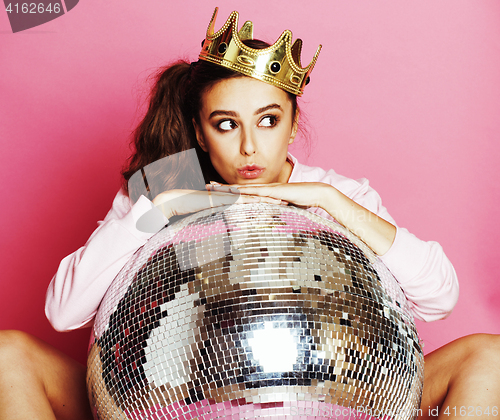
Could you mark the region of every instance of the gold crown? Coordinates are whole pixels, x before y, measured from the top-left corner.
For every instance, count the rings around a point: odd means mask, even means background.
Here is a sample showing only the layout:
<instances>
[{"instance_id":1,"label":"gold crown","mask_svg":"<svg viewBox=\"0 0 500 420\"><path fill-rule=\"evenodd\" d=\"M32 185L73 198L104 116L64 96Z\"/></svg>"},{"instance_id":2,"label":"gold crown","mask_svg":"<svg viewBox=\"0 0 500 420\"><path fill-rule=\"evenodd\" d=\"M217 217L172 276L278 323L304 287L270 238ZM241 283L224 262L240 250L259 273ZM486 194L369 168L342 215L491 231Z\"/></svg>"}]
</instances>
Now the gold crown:
<instances>
[{"instance_id":1,"label":"gold crown","mask_svg":"<svg viewBox=\"0 0 500 420\"><path fill-rule=\"evenodd\" d=\"M298 39L292 44L292 34L291 30L285 30L274 44L264 49L255 49L247 46L241 41L253 39L253 25L252 21L246 21L238 32L238 12L233 11L228 18L224 25L218 32L214 33L214 25L218 9L216 7L207 30L206 38L203 42L199 58L225 67L273 85L299 96L303 94L303 88L309 81L309 76L315 64L321 48L320 44L310 64L306 68L301 67L300 57L302 46L302 40Z\"/></svg>"}]
</instances>

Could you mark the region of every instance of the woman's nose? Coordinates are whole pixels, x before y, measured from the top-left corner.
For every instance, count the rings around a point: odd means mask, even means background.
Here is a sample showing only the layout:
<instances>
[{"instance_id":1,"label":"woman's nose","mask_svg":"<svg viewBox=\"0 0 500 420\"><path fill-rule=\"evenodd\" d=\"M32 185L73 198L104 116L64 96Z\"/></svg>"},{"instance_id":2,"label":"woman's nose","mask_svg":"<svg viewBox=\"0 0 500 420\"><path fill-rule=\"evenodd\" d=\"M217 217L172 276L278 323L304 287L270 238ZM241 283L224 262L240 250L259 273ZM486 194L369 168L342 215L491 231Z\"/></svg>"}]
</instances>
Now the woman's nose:
<instances>
[{"instance_id":1,"label":"woman's nose","mask_svg":"<svg viewBox=\"0 0 500 420\"><path fill-rule=\"evenodd\" d=\"M248 130L243 130L241 136L241 154L249 156L256 153L256 145L253 134L251 130L247 129Z\"/></svg>"}]
</instances>

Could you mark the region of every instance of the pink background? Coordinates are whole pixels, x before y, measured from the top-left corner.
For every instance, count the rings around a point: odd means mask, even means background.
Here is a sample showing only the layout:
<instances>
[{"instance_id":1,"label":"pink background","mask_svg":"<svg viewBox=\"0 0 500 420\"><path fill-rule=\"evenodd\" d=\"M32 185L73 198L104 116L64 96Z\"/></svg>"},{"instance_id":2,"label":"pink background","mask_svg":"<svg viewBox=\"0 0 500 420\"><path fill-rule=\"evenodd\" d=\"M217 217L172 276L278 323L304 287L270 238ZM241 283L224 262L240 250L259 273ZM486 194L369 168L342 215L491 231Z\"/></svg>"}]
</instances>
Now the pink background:
<instances>
[{"instance_id":1,"label":"pink background","mask_svg":"<svg viewBox=\"0 0 500 420\"><path fill-rule=\"evenodd\" d=\"M439 241L456 268L462 291L456 310L447 320L417 325L429 351L463 335L476 332L500 333L500 287L498 283L499 198L500 118L500 2L493 0L395 0L237 1L219 0L220 11L217 29L233 9L240 10L241 20L253 19L257 37L273 42L286 27L304 40L303 63L308 63L319 42L325 46L300 105L309 125L310 148L304 140L293 152L307 164L332 168L352 178L368 177L395 219L422 239ZM12 35L6 13L0 11L0 112L1 230L0 329L13 328L31 332L84 362L89 330L60 334L52 330L43 312L45 290L61 259L83 244L109 208L120 183L119 171L129 152L128 139L139 119L147 91L146 77L159 66L180 57L195 60L215 3L196 1L82 0L70 13L38 27Z\"/></svg>"}]
</instances>

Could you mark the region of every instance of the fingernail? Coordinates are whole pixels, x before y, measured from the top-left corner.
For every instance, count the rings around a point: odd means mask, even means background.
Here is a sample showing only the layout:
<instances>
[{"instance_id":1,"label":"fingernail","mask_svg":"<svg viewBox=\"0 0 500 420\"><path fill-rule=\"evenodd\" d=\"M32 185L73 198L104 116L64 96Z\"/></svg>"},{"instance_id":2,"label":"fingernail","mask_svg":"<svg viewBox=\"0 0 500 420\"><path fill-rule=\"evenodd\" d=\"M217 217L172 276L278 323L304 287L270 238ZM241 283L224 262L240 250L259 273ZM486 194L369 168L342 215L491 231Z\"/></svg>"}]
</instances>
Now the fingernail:
<instances>
[{"instance_id":1,"label":"fingernail","mask_svg":"<svg viewBox=\"0 0 500 420\"><path fill-rule=\"evenodd\" d=\"M231 193L239 193L239 190L235 187L230 187L229 190Z\"/></svg>"},{"instance_id":2,"label":"fingernail","mask_svg":"<svg viewBox=\"0 0 500 420\"><path fill-rule=\"evenodd\" d=\"M214 181L210 181L211 186L212 185L216 185L219 186L222 184L219 183Z\"/></svg>"}]
</instances>

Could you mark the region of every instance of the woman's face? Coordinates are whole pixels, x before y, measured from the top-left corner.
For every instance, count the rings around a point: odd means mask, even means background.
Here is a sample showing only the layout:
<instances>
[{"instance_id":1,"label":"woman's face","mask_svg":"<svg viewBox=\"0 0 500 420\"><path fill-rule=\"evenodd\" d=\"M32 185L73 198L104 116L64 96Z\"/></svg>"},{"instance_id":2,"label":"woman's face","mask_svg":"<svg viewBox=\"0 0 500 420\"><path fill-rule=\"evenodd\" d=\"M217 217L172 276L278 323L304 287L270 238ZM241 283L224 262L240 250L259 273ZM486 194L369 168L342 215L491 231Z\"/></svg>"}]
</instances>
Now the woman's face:
<instances>
[{"instance_id":1,"label":"woman's face","mask_svg":"<svg viewBox=\"0 0 500 420\"><path fill-rule=\"evenodd\" d=\"M291 173L291 165L286 161L288 146L294 140L297 130L297 122L293 112L292 103L286 92L276 87L249 77L238 77L218 82L202 96L202 104L200 112L200 125L194 123L198 142L203 150L208 153L215 169L228 184L256 184L276 182L286 183Z\"/></svg>"}]
</instances>

